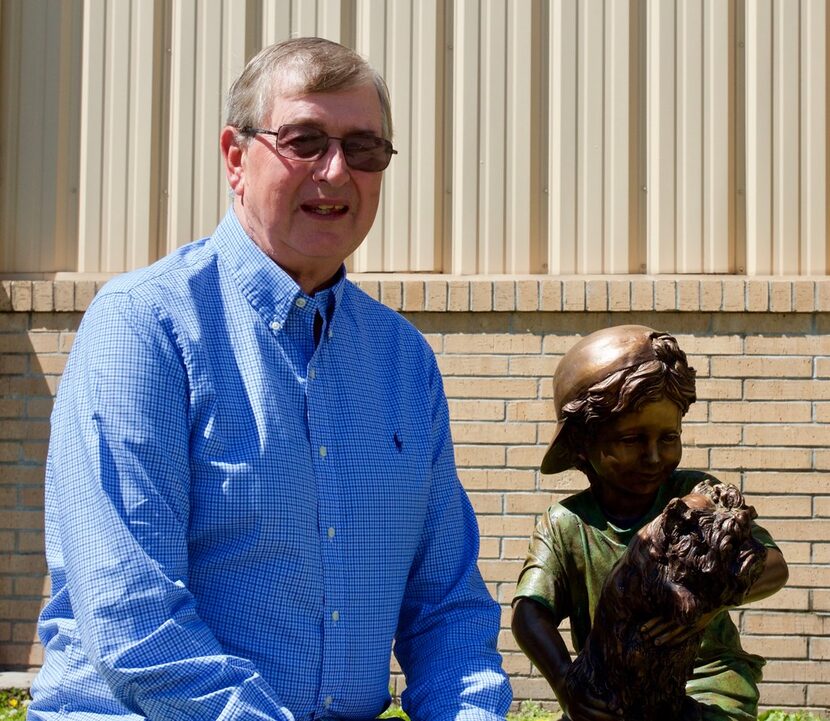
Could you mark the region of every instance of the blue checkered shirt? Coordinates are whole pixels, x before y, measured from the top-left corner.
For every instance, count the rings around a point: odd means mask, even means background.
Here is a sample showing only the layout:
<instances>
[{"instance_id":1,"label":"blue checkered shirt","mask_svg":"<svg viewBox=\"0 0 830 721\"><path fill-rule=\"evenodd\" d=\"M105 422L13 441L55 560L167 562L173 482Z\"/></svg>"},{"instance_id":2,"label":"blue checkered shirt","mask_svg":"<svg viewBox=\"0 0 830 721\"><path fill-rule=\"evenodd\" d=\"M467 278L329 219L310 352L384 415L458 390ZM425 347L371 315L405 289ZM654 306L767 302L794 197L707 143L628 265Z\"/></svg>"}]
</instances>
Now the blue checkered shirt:
<instances>
[{"instance_id":1,"label":"blue checkered shirt","mask_svg":"<svg viewBox=\"0 0 830 721\"><path fill-rule=\"evenodd\" d=\"M57 396L46 476L46 543L53 593L38 622L46 659L34 685L29 719L159 720L372 719L389 703L389 656L393 648L408 681L402 704L414 719L497 719L506 714L511 695L496 646L500 615L477 570L478 534L474 513L456 475L443 385L432 352L420 334L401 317L367 296L343 276L327 291L308 296L246 236L231 209L211 238L190 244L148 268L116 278L99 293L83 319ZM315 345L314 318L322 320L321 340Z\"/></svg>"}]
</instances>

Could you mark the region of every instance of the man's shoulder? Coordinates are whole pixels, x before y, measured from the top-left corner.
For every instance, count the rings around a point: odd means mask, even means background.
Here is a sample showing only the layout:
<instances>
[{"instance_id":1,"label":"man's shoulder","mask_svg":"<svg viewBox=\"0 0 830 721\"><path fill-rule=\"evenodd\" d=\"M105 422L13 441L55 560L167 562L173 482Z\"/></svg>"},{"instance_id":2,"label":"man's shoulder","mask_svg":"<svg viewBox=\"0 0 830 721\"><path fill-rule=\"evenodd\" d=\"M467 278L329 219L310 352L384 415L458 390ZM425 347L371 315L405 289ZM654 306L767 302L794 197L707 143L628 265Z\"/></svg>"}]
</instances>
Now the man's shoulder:
<instances>
[{"instance_id":1,"label":"man's shoulder","mask_svg":"<svg viewBox=\"0 0 830 721\"><path fill-rule=\"evenodd\" d=\"M372 314L391 322L396 322L397 319L404 320L401 315L376 298L371 295L347 276L345 284L345 294L354 306L364 312Z\"/></svg>"},{"instance_id":2,"label":"man's shoulder","mask_svg":"<svg viewBox=\"0 0 830 721\"><path fill-rule=\"evenodd\" d=\"M359 326L365 327L369 332L391 333L395 336L411 340L420 346L428 346L420 330L401 314L371 296L352 281L347 280L345 296L351 308L351 315L355 323Z\"/></svg>"},{"instance_id":3,"label":"man's shoulder","mask_svg":"<svg viewBox=\"0 0 830 721\"><path fill-rule=\"evenodd\" d=\"M198 312L198 307L204 300L214 298L219 294L218 274L216 270L215 254L208 248L207 238L183 246L148 266L124 273L107 282L97 294L84 316L82 327L111 327L114 334L122 322L134 328L164 327L171 333L173 326L183 328L193 324Z\"/></svg>"},{"instance_id":4,"label":"man's shoulder","mask_svg":"<svg viewBox=\"0 0 830 721\"><path fill-rule=\"evenodd\" d=\"M192 279L214 264L215 258L213 254L207 251L207 237L192 242L179 248L148 266L120 274L105 284L98 294L105 297L110 294L126 294L140 296L157 296L164 299L169 293L177 294L188 289Z\"/></svg>"}]
</instances>

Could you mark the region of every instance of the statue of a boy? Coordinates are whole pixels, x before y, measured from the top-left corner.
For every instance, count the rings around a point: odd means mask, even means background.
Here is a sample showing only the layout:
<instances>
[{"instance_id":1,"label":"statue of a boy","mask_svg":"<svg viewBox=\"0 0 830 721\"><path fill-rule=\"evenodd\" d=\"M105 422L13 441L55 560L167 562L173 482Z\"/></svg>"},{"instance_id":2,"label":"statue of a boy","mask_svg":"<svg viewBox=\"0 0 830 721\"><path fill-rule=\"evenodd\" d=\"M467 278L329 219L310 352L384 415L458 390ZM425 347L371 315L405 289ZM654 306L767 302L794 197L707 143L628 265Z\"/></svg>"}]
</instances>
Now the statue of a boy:
<instances>
[{"instance_id":1,"label":"statue of a boy","mask_svg":"<svg viewBox=\"0 0 830 721\"><path fill-rule=\"evenodd\" d=\"M591 629L604 581L638 533L659 516L672 499L686 497L694 513L708 503L689 493L700 483L718 486L719 480L702 472L677 469L682 456L681 421L695 397L695 373L673 336L642 326L628 325L604 329L591 334L570 349L559 363L554 379L555 433L541 465L542 473L555 473L575 467L587 476L589 488L548 508L537 527L516 590L512 628L518 643L548 681L570 721L611 721L624 715L618 696L597 693L595 685L565 682L573 663L558 627L568 617L575 651L583 649ZM709 721L747 721L757 718L758 686L764 659L743 650L726 605L704 613L692 624L656 614L638 629L655 649L680 648L695 636L693 672L686 684L684 714ZM767 531L756 525L747 511L738 522L750 525L751 539L764 545L749 588L740 594L743 604L769 596L783 586L789 576L785 560Z\"/></svg>"}]
</instances>

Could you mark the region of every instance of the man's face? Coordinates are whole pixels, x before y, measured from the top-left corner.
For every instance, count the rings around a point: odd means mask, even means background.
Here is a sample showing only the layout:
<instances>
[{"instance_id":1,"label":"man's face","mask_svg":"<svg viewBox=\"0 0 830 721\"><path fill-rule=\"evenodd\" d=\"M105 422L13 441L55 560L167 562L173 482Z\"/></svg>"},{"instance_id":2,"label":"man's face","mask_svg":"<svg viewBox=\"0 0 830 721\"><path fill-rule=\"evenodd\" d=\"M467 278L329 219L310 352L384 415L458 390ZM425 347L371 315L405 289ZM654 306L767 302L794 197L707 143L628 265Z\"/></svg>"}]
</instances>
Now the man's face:
<instances>
[{"instance_id":1,"label":"man's face","mask_svg":"<svg viewBox=\"0 0 830 721\"><path fill-rule=\"evenodd\" d=\"M322 158L311 162L284 158L275 151L273 136L259 134L252 137L246 149L240 149L232 139L233 129L224 128L222 136L222 146L228 177L235 196L235 211L248 235L308 293L322 285L336 273L342 263L362 242L374 221L379 201L383 173L354 170L347 166L339 141L332 141ZM275 96L271 113L262 125L273 131L286 124L309 125L337 138L356 133L381 135L382 119L380 103L375 85L367 84L337 92L296 95L284 90Z\"/></svg>"}]
</instances>

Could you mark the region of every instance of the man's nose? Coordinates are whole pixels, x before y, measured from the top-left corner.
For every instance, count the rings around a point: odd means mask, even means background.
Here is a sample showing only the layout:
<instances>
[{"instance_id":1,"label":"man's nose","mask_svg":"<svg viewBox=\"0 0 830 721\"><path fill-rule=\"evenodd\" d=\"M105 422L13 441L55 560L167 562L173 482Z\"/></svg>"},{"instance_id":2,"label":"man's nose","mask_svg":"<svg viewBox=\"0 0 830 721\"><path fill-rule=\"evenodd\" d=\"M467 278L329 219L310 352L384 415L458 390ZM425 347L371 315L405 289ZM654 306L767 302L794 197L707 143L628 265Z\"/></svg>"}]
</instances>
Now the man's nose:
<instances>
[{"instance_id":1,"label":"man's nose","mask_svg":"<svg viewBox=\"0 0 830 721\"><path fill-rule=\"evenodd\" d=\"M315 161L317 167L315 168L314 179L321 182L325 182L334 187L340 187L349 181L350 177L350 173L342 146L341 141L337 139L330 139L328 147L323 155L319 160Z\"/></svg>"}]
</instances>

